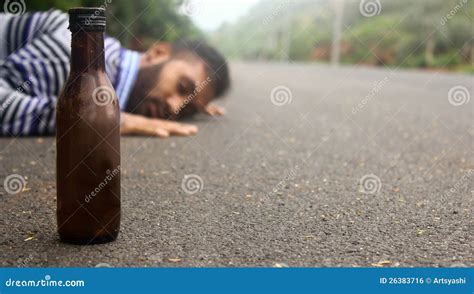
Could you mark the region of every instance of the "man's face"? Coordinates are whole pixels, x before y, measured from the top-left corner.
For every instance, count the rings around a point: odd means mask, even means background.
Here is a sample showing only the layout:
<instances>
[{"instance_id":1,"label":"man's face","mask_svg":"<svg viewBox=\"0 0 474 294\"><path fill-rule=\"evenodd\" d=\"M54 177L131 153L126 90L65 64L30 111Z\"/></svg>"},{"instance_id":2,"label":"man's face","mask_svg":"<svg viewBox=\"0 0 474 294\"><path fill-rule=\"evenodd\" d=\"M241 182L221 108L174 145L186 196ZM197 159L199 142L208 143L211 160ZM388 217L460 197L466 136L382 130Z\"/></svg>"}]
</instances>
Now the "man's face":
<instances>
[{"instance_id":1,"label":"man's face","mask_svg":"<svg viewBox=\"0 0 474 294\"><path fill-rule=\"evenodd\" d=\"M174 119L203 110L213 97L213 91L211 81L207 74L204 62L197 60L193 60L173 58L166 61L161 64L161 69L154 85L147 93L144 93L144 99L137 107L135 112L147 116L168 119Z\"/></svg>"}]
</instances>

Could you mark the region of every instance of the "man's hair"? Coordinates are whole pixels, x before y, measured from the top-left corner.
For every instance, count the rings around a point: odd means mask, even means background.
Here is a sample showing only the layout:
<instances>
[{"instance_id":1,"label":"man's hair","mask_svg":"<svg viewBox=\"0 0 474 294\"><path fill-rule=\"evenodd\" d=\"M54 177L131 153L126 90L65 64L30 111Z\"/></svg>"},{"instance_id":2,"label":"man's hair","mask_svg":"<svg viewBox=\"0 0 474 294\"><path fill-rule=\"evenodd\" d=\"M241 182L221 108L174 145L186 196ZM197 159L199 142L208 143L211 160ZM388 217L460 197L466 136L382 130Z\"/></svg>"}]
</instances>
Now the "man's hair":
<instances>
[{"instance_id":1,"label":"man's hair","mask_svg":"<svg viewBox=\"0 0 474 294\"><path fill-rule=\"evenodd\" d=\"M172 44L171 48L172 50L172 55L176 57L190 55L199 58L205 63L207 73L211 80L211 84L213 85L215 98L221 96L229 89L230 85L229 69L226 61L222 54L212 47L201 41L180 40Z\"/></svg>"}]
</instances>

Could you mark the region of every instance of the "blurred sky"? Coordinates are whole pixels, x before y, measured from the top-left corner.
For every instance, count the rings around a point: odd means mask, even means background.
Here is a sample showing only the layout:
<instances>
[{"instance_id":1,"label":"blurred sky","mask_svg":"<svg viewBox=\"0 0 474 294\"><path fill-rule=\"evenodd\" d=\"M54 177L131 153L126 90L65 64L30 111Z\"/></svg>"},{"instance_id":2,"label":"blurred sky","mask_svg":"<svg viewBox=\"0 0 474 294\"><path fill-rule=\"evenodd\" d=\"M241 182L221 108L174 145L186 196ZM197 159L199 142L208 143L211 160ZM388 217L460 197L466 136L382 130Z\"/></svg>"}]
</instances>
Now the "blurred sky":
<instances>
[{"instance_id":1,"label":"blurred sky","mask_svg":"<svg viewBox=\"0 0 474 294\"><path fill-rule=\"evenodd\" d=\"M239 17L244 15L249 9L251 7L259 1L257 0L190 0L184 2L183 12L189 15L198 27L205 31L211 31L216 30L219 26L225 22L235 22Z\"/></svg>"}]
</instances>

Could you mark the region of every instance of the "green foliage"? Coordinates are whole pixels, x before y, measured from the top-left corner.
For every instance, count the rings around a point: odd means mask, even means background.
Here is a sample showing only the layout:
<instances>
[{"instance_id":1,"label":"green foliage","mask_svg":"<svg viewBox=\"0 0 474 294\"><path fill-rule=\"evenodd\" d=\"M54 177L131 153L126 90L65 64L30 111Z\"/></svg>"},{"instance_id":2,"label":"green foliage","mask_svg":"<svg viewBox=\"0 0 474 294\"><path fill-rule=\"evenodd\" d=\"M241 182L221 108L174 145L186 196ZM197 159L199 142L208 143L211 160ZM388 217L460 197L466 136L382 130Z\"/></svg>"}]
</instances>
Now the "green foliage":
<instances>
[{"instance_id":1,"label":"green foliage","mask_svg":"<svg viewBox=\"0 0 474 294\"><path fill-rule=\"evenodd\" d=\"M448 53L444 53L439 55L438 54L433 65L435 67L440 67L438 68L447 67L454 67L461 64L462 60L460 56L455 50L452 51Z\"/></svg>"},{"instance_id":2,"label":"green foliage","mask_svg":"<svg viewBox=\"0 0 474 294\"><path fill-rule=\"evenodd\" d=\"M43 11L51 8L55 8L67 11L69 8L81 6L102 7L106 8L107 14L107 30L108 34L117 38L125 45L132 48L142 50L146 49L149 45L156 41L174 41L181 38L194 38L201 37L201 33L193 24L188 17L179 13L179 7L183 1L167 0L135 0L131 1L123 0L72 0L68 1L58 0L44 0L42 1L32 1L28 2L27 9L31 11Z\"/></svg>"},{"instance_id":3,"label":"green foliage","mask_svg":"<svg viewBox=\"0 0 474 294\"><path fill-rule=\"evenodd\" d=\"M42 1L28 1L26 6L27 10L32 11L44 11L48 10L52 8L58 8L56 9L66 10L72 7L76 7L83 6L82 3L84 1L78 0L63 1L61 0L44 0Z\"/></svg>"},{"instance_id":4,"label":"green foliage","mask_svg":"<svg viewBox=\"0 0 474 294\"><path fill-rule=\"evenodd\" d=\"M474 32L473 18L474 12L474 0L380 0L381 6L378 14L370 17L363 16L359 9L360 1L345 0L344 4L342 37L341 44L341 60L345 63L364 63L378 65L416 67L438 67L467 70L472 67L473 57L466 53L474 44L471 40ZM301 61L317 60L329 61L333 30L334 14L333 0L293 1L282 0L268 1L262 0L236 23L225 25L212 35L212 43L235 58L250 58L281 59L280 52L286 48L281 45L281 36L289 35L290 43L288 53L290 60ZM248 39L248 42L242 43L242 39ZM371 3L376 0L366 0ZM261 22L268 19L272 21Z\"/></svg>"}]
</instances>

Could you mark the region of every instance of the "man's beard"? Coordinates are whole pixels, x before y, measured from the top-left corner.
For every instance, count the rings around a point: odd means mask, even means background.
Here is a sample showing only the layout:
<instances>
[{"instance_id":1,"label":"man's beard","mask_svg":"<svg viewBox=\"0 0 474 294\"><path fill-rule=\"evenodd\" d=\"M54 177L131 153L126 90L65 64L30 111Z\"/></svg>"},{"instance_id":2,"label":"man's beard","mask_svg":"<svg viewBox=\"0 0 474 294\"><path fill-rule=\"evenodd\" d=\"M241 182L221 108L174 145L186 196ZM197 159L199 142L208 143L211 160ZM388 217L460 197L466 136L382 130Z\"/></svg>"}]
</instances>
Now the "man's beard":
<instances>
[{"instance_id":1,"label":"man's beard","mask_svg":"<svg viewBox=\"0 0 474 294\"><path fill-rule=\"evenodd\" d=\"M129 95L130 95L125 109L126 112L152 117L165 118L166 115L164 106L161 97L149 97L149 94L158 84L163 67L166 62L155 65L149 66L139 69L135 83ZM150 107L150 103L154 103L154 106Z\"/></svg>"}]
</instances>

